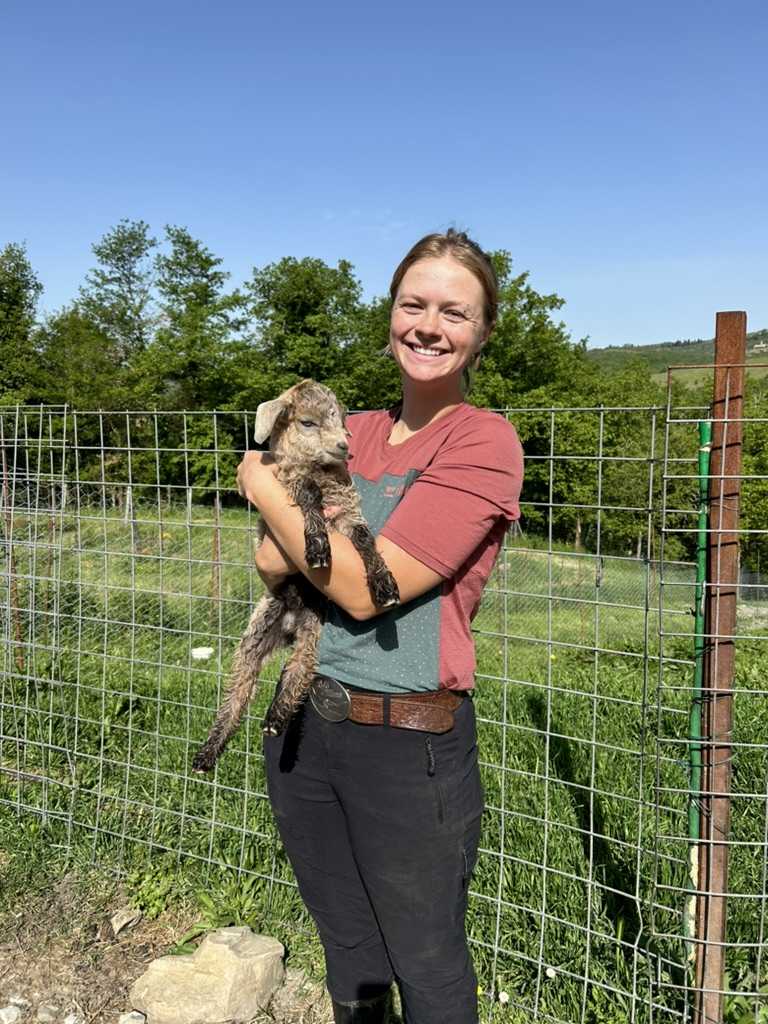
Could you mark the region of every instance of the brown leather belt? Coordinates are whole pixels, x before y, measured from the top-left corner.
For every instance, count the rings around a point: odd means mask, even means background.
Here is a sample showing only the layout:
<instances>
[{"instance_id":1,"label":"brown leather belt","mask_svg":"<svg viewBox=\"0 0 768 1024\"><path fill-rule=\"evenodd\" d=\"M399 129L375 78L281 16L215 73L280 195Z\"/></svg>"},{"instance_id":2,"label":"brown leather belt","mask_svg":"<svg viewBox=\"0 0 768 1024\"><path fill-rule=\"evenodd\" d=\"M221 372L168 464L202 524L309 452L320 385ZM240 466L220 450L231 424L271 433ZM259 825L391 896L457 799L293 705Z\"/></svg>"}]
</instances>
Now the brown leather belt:
<instances>
[{"instance_id":1,"label":"brown leather belt","mask_svg":"<svg viewBox=\"0 0 768 1024\"><path fill-rule=\"evenodd\" d=\"M397 694L363 693L342 687L349 698L348 711L340 720L348 719L358 724L373 725L388 725L394 727L436 733L448 732L454 726L454 714L465 698L461 692L447 690L427 691L410 694ZM335 685L343 686L334 680Z\"/></svg>"}]
</instances>

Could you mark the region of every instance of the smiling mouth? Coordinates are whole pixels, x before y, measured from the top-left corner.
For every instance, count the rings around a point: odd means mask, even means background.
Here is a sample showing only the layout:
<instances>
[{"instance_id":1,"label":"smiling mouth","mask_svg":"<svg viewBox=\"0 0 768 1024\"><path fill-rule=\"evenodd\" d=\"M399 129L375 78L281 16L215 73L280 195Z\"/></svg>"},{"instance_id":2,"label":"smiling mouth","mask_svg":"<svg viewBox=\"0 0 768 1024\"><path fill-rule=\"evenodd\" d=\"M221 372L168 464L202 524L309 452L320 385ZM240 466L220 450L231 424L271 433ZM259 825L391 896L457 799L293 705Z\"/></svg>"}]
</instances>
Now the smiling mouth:
<instances>
[{"instance_id":1,"label":"smiling mouth","mask_svg":"<svg viewBox=\"0 0 768 1024\"><path fill-rule=\"evenodd\" d=\"M448 353L444 350L442 350L429 346L423 346L415 343L407 342L403 342L404 345L417 354L429 356L434 358Z\"/></svg>"}]
</instances>

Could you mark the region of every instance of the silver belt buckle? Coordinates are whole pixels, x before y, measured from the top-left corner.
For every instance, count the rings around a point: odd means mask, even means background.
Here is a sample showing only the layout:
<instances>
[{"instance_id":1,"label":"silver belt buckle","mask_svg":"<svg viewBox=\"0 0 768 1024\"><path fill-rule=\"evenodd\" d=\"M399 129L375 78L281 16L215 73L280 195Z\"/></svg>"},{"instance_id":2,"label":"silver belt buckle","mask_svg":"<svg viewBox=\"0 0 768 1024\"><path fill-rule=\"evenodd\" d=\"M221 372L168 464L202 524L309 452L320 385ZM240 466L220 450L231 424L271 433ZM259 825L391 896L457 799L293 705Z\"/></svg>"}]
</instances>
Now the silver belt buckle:
<instances>
[{"instance_id":1,"label":"silver belt buckle","mask_svg":"<svg viewBox=\"0 0 768 1024\"><path fill-rule=\"evenodd\" d=\"M310 689L310 702L317 713L324 719L331 722L339 722L347 719L351 705L350 697L348 692L339 681L326 676L316 675Z\"/></svg>"}]
</instances>

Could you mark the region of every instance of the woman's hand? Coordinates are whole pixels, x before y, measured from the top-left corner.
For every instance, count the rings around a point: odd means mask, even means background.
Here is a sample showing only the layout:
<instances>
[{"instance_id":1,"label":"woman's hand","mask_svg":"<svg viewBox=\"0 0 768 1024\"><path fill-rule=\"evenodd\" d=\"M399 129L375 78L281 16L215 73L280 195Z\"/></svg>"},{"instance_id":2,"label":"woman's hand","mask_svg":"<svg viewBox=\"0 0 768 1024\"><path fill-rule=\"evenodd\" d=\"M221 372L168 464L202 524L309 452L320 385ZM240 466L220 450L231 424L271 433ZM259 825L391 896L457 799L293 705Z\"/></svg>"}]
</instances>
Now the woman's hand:
<instances>
[{"instance_id":1,"label":"woman's hand","mask_svg":"<svg viewBox=\"0 0 768 1024\"><path fill-rule=\"evenodd\" d=\"M277 464L270 452L250 451L245 452L242 460L237 468L237 485L239 493L254 505L259 506L259 492L262 481L273 478L277 470Z\"/></svg>"}]
</instances>

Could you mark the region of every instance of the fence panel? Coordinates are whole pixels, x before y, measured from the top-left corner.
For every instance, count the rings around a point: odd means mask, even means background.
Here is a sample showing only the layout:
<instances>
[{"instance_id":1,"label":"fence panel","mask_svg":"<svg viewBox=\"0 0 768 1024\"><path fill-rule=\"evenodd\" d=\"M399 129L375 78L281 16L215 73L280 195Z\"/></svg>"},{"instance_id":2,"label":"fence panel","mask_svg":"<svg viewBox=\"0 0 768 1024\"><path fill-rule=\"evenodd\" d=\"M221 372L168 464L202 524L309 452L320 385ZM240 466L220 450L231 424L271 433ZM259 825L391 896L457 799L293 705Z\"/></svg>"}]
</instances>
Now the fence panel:
<instances>
[{"instance_id":1,"label":"fence panel","mask_svg":"<svg viewBox=\"0 0 768 1024\"><path fill-rule=\"evenodd\" d=\"M508 538L474 623L478 660L476 703L487 808L480 855L470 894L469 928L483 993L484 1021L686 1021L691 1017L690 941L683 924L690 891L688 726L693 680L694 541L688 534L696 487L691 472L699 411L599 408L510 410L527 449L522 528ZM259 726L279 664L271 663L251 714L211 778L191 774L191 756L206 734L240 633L261 588L251 560L254 517L232 491L235 465L252 429L248 413L94 413L38 408L0 411L0 443L3 452L0 743L0 812L45 820L51 840L127 866L142 849L204 868L253 874L259 881L266 916L288 929L309 927L266 803ZM739 688L749 695L735 717L738 756L729 948L735 950L727 1006L734 1015L743 997L757 1016L766 967L766 798L768 787L764 673L758 659L768 628L768 610L757 585L740 607Z\"/></svg>"}]
</instances>

